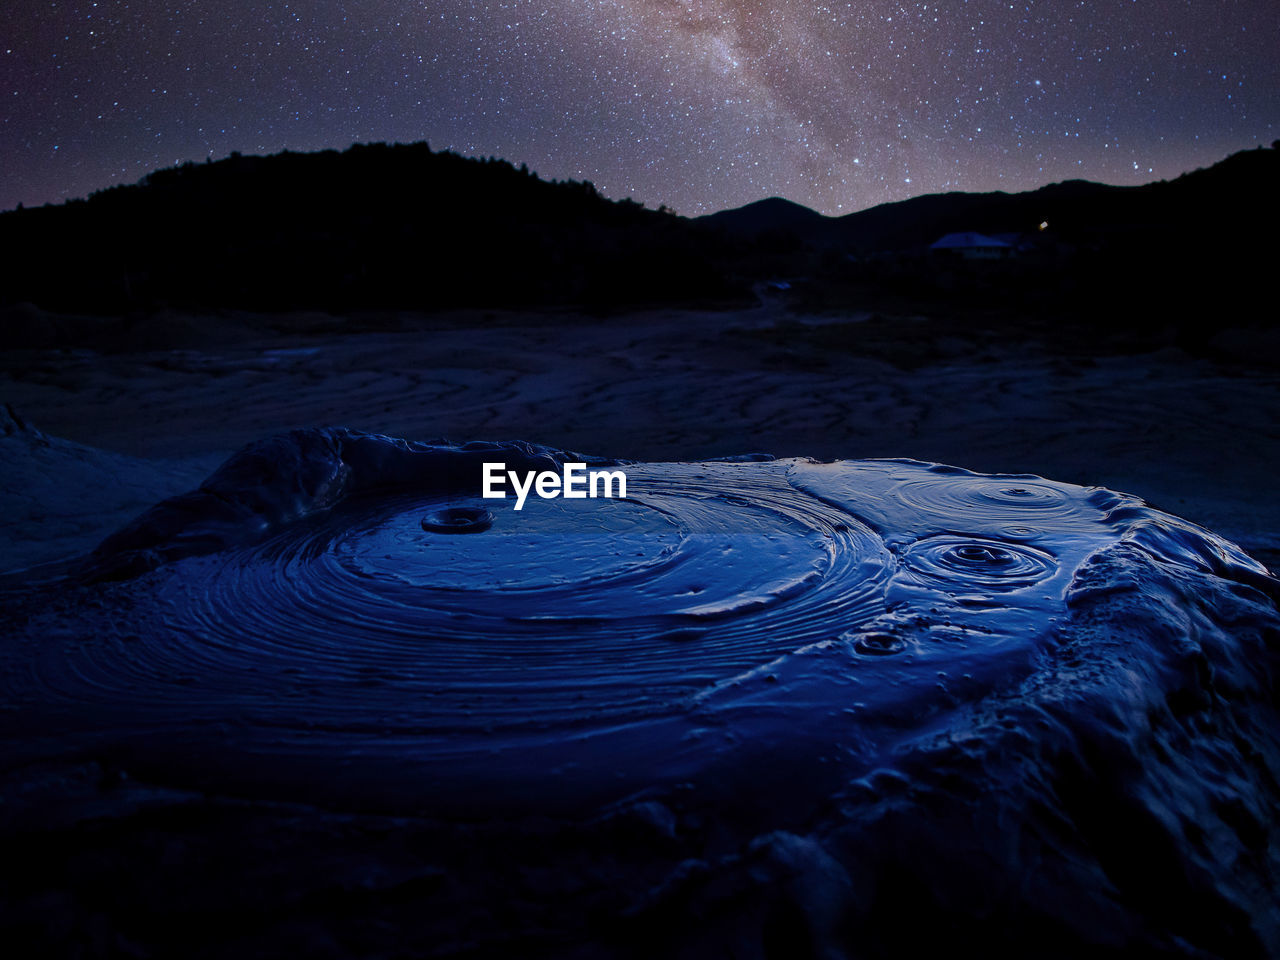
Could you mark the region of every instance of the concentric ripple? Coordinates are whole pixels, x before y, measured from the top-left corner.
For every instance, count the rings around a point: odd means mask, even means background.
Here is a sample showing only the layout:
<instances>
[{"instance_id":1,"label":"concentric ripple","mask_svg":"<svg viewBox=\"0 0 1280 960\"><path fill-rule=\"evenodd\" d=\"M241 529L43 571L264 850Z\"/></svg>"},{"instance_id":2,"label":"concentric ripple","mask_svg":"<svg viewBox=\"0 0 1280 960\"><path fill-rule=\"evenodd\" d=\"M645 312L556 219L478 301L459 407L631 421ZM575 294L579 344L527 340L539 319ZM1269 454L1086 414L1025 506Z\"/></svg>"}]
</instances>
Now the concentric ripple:
<instances>
[{"instance_id":1,"label":"concentric ripple","mask_svg":"<svg viewBox=\"0 0 1280 960\"><path fill-rule=\"evenodd\" d=\"M507 458L527 468L552 468L574 456L526 444L425 445L334 430L302 432L251 446L198 490L157 506L99 548L87 583L64 601L74 612L32 615L23 627L29 657L0 669L0 690L23 718L6 741L10 749L36 750L21 732L30 723L80 749L89 741L163 767L166 776L305 796L395 794L395 803L506 803L513 789L523 804L539 793L577 800L687 780L709 766L792 763L815 751L869 764L881 749L874 733L936 712L940 677L954 672L970 697L1026 674L1052 640L1076 572L1092 556L1153 523L1154 512L1134 500L1035 478L986 476L910 461L741 461L626 465L628 498L511 500L479 498L481 464ZM1229 553L1188 526L1178 536ZM1157 551L1162 541L1150 534L1132 544Z\"/></svg>"},{"instance_id":2,"label":"concentric ripple","mask_svg":"<svg viewBox=\"0 0 1280 960\"><path fill-rule=\"evenodd\" d=\"M919 558L922 570L976 576L979 584L990 573L992 585L1016 582L1025 564L1028 572L1044 562L1069 574L1080 559L1097 549L1101 538L1113 533L1116 526L1108 521L1109 511L1122 501L1136 502L1100 488L1084 488L1026 475L985 475L947 466L900 460L823 463L798 461L789 472L792 482L800 489L851 512L898 543L944 534L975 542L974 548L930 560L924 555ZM962 547L962 543L946 541L946 547Z\"/></svg>"},{"instance_id":3,"label":"concentric ripple","mask_svg":"<svg viewBox=\"0 0 1280 960\"><path fill-rule=\"evenodd\" d=\"M68 697L118 699L124 690L146 685L150 698L214 716L233 695L238 718L259 723L410 731L437 736L484 732L490 749L497 734L612 724L670 713L699 690L876 616L891 568L881 540L851 517L795 490L777 465L707 464L636 468L629 475L638 496L628 499L528 500L520 512L497 500L487 528L462 537L423 528L423 517L472 517L486 508L458 496L405 494L358 497L327 513L288 526L259 544L175 563L133 615L131 656L102 649L73 676L49 677ZM156 683L164 677L192 678L178 686Z\"/></svg>"},{"instance_id":4,"label":"concentric ripple","mask_svg":"<svg viewBox=\"0 0 1280 960\"><path fill-rule=\"evenodd\" d=\"M1023 516L1038 516L1048 521L1068 515L1079 507L1074 500L1058 487L1036 479L992 477L977 478L938 471L931 476L903 483L900 496L906 504L953 518L973 516L983 520L1009 516L1011 512Z\"/></svg>"},{"instance_id":5,"label":"concentric ripple","mask_svg":"<svg viewBox=\"0 0 1280 960\"><path fill-rule=\"evenodd\" d=\"M452 534L481 532L491 527L494 519L492 512L481 507L448 507L438 510L434 510L422 518L421 525L423 531Z\"/></svg>"},{"instance_id":6,"label":"concentric ripple","mask_svg":"<svg viewBox=\"0 0 1280 960\"><path fill-rule=\"evenodd\" d=\"M1050 554L1023 545L986 539L968 538L945 535L918 541L902 555L903 563L916 573L945 582L962 582L971 587L977 586L996 591L1017 590L1034 584L1053 574L1057 567L1056 559Z\"/></svg>"}]
</instances>

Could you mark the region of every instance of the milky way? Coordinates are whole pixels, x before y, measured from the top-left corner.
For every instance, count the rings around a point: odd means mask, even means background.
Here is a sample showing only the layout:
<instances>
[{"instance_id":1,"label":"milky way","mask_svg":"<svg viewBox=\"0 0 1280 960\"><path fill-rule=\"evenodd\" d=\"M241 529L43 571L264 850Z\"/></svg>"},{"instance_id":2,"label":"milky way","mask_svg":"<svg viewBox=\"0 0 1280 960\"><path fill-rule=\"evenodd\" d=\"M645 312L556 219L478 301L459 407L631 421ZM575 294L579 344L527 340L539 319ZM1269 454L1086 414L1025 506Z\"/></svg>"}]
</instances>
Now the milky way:
<instances>
[{"instance_id":1,"label":"milky way","mask_svg":"<svg viewBox=\"0 0 1280 960\"><path fill-rule=\"evenodd\" d=\"M433 147L527 163L546 178L588 179L610 197L629 196L692 216L778 194L834 215L931 191L1027 189L1073 177L1127 184L1167 178L1280 136L1280 11L1273 0L1096 0L1080 3L980 0L916 3L864 0L845 3L745 0L554 0L285 3L60 0L6 5L0 13L0 208L55 201L138 179L154 168L206 157L348 146L352 142L429 140Z\"/></svg>"}]
</instances>

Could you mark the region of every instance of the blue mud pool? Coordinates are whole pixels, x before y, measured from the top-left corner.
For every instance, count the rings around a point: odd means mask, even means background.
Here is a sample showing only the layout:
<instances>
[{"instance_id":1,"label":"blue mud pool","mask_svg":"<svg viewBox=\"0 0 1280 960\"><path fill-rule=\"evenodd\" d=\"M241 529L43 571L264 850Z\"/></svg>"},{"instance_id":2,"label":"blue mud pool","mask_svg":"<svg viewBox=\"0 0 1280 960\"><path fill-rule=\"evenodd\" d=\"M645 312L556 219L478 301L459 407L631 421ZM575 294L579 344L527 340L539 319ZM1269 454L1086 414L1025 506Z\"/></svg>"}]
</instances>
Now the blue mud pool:
<instances>
[{"instance_id":1,"label":"blue mud pool","mask_svg":"<svg viewBox=\"0 0 1280 960\"><path fill-rule=\"evenodd\" d=\"M636 940L614 928L644 917L647 949L684 957L738 942L739 956L769 956L764 919L780 909L798 956L872 956L985 938L992 951L1136 950L1178 956L1263 956L1280 948L1279 725L1273 704L1278 636L1277 583L1263 567L1217 535L1113 491L908 461L733 460L695 463L621 463L524 444L425 444L330 429L297 432L246 447L195 492L161 503L106 541L60 583L11 614L1 673L0 755L10 770L60 757L105 757L140 780L262 803L303 804L362 816L421 817L483 834L488 823L524 824L504 849L515 861L616 892L583 956L630 956ZM481 464L498 459L521 470L555 470L568 461L626 469L625 499L480 499ZM574 835L552 853L528 840L536 822ZM457 889L491 898L477 876L456 868ZM654 846L629 841L624 820L662 836ZM511 919L502 935L524 944L535 921Z\"/></svg>"}]
</instances>

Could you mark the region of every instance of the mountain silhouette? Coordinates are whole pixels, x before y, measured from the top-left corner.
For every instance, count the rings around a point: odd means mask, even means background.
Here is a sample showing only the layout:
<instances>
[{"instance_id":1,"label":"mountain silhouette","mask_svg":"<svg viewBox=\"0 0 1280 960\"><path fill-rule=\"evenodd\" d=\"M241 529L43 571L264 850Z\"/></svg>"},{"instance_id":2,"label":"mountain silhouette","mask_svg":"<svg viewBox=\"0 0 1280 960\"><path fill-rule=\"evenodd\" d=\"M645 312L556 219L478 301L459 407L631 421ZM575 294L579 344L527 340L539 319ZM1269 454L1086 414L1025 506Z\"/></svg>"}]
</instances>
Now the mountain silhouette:
<instances>
[{"instance_id":1,"label":"mountain silhouette","mask_svg":"<svg viewBox=\"0 0 1280 960\"><path fill-rule=\"evenodd\" d=\"M156 171L136 185L107 189L85 200L0 214L0 253L5 267L0 300L33 301L44 307L105 312L142 307L211 305L266 309L432 308L455 306L659 301L718 296L731 292L705 251L705 237L687 221L629 200L609 202L588 182L548 182L505 161L470 159L418 145L359 144L343 152L241 156Z\"/></svg>"},{"instance_id":2,"label":"mountain silhouette","mask_svg":"<svg viewBox=\"0 0 1280 960\"><path fill-rule=\"evenodd\" d=\"M173 307L225 307L268 310L432 309L465 306L605 305L741 301L754 281L771 277L805 276L814 284L878 285L925 297L950 296L975 285L983 292L1034 288L1047 298L1103 296L1109 288L1136 289L1182 305L1189 277L1220 274L1237 287L1260 281L1274 256L1280 150L1257 148L1170 181L1128 188L1072 180L1023 193L951 193L923 196L831 219L778 196L692 220L630 200L609 201L588 182L552 182L503 160L467 158L417 145L360 144L347 150L241 157L158 170L135 185L110 188L83 200L0 213L0 304L30 302L47 309L105 313ZM930 243L955 232L1004 235L1031 252L996 278L928 256Z\"/></svg>"},{"instance_id":3,"label":"mountain silhouette","mask_svg":"<svg viewBox=\"0 0 1280 960\"><path fill-rule=\"evenodd\" d=\"M744 206L700 217L701 222L710 226L722 228L734 233L757 234L772 230L792 230L806 234L823 231L831 219L802 205L780 197L771 197Z\"/></svg>"},{"instance_id":4,"label":"mountain silhouette","mask_svg":"<svg viewBox=\"0 0 1280 960\"><path fill-rule=\"evenodd\" d=\"M1276 212L1280 191L1280 151L1272 147L1239 152L1206 169L1197 170L1172 180L1131 187L1112 186L1083 180L1064 181L1026 192L948 193L926 195L874 207L837 218L827 217L800 205L773 198L704 217L700 220L745 240L770 233L791 232L816 247L838 247L855 254L926 246L947 233L969 231L984 233L1019 233L1036 231L1046 222L1056 235L1075 241L1095 240L1117 232L1163 232L1172 229L1183 233L1183 242L1204 243L1207 239L1185 237L1187 229L1232 229L1236 235L1269 236L1274 230L1265 218Z\"/></svg>"}]
</instances>

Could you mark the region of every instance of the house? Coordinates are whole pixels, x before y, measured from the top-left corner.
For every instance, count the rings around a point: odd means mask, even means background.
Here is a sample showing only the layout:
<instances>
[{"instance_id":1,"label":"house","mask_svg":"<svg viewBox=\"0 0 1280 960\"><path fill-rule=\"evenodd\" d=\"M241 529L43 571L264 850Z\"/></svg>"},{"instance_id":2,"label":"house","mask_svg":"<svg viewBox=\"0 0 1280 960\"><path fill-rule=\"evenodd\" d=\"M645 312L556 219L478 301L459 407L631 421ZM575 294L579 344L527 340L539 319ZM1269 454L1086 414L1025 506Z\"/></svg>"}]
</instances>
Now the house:
<instances>
[{"instance_id":1,"label":"house","mask_svg":"<svg viewBox=\"0 0 1280 960\"><path fill-rule=\"evenodd\" d=\"M957 255L965 259L1003 259L1013 256L1017 249L1014 243L973 232L960 232L947 234L929 246L931 251L947 254Z\"/></svg>"}]
</instances>

